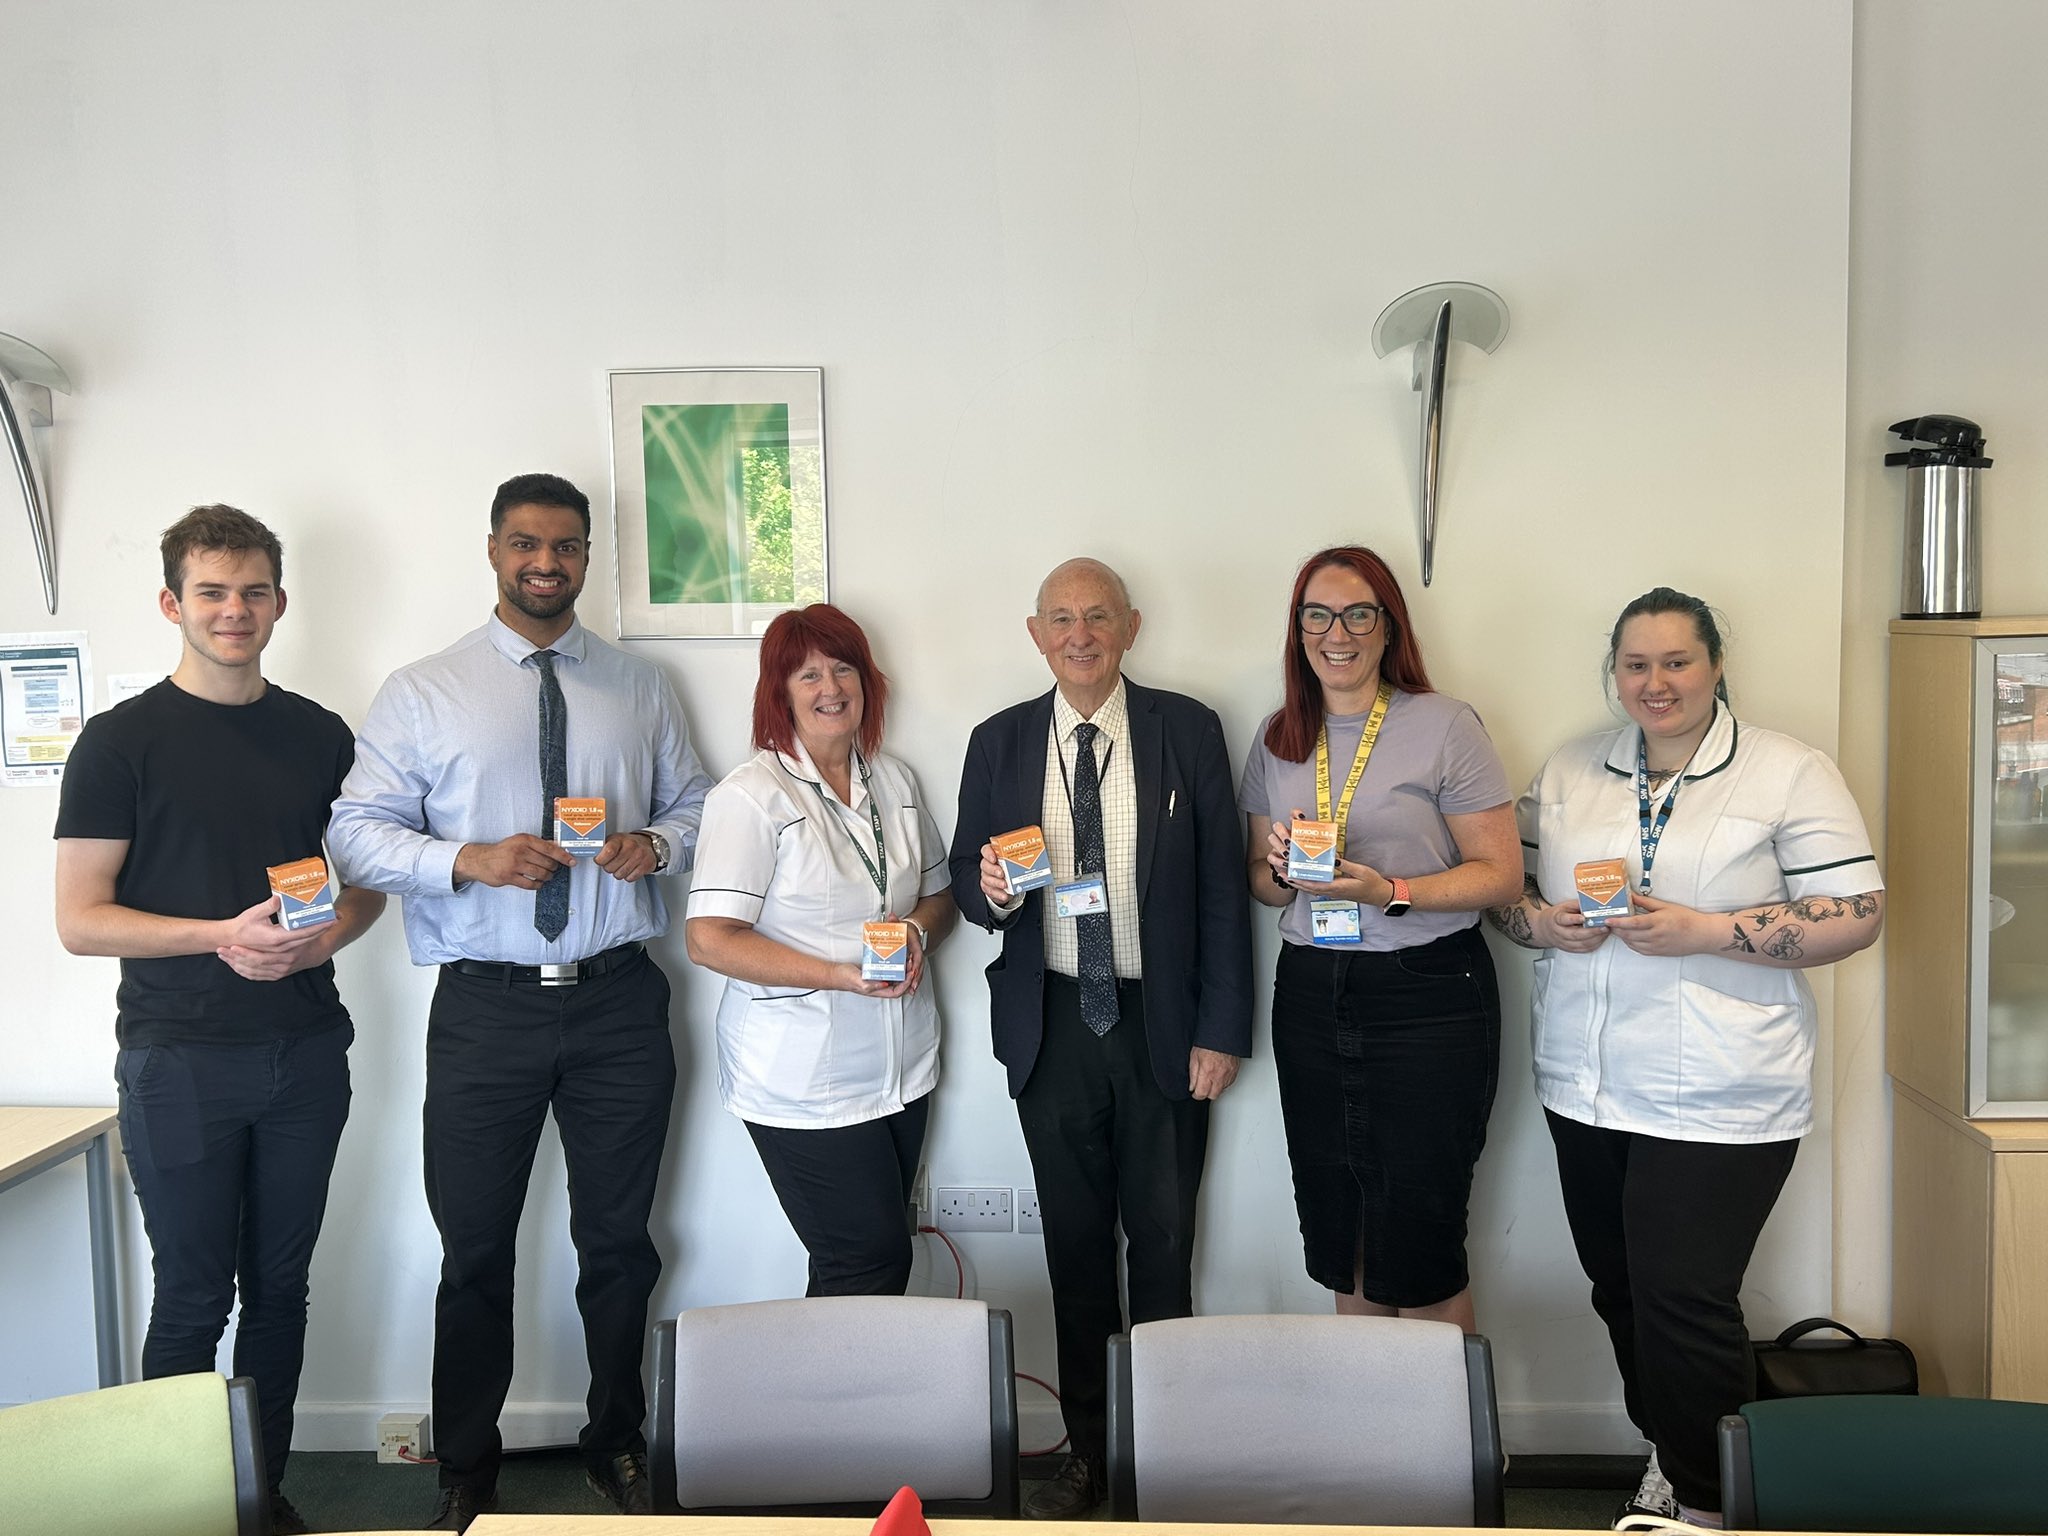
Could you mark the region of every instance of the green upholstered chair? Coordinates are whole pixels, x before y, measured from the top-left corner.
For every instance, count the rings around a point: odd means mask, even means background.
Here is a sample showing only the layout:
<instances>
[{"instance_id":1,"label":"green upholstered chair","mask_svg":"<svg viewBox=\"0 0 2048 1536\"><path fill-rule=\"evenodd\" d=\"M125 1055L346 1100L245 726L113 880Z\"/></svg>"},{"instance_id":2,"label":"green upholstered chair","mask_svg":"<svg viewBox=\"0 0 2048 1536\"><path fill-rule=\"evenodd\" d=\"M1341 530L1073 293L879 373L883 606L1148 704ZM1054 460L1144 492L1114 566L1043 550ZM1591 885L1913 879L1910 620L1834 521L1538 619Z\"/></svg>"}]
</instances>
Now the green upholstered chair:
<instances>
[{"instance_id":1,"label":"green upholstered chair","mask_svg":"<svg viewBox=\"0 0 2048 1536\"><path fill-rule=\"evenodd\" d=\"M263 1536L269 1527L268 1486L257 1432L254 1384L242 1377L230 1382L214 1374L195 1374L127 1384L0 1410L0 1530L51 1536Z\"/></svg>"},{"instance_id":2,"label":"green upholstered chair","mask_svg":"<svg viewBox=\"0 0 2048 1536\"><path fill-rule=\"evenodd\" d=\"M1992 1400L1903 1396L1796 1397L1747 1405L1718 1423L1724 1519L1732 1529L1784 1531L2036 1533L2048 1531L2048 1404Z\"/></svg>"}]
</instances>

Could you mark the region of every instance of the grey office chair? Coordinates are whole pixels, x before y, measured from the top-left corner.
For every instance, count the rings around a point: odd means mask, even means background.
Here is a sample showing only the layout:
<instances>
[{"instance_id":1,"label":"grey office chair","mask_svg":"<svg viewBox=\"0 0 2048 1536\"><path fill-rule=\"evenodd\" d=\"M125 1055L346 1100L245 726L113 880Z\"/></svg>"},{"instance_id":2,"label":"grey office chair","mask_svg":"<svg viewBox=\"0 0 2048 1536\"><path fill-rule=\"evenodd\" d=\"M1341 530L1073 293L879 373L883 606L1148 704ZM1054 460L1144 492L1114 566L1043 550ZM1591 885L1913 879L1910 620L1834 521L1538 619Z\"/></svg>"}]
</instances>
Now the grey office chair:
<instances>
[{"instance_id":1,"label":"grey office chair","mask_svg":"<svg viewBox=\"0 0 2048 1536\"><path fill-rule=\"evenodd\" d=\"M1013 1518L1018 1510L1018 1438L1010 1314L975 1301L921 1297L832 1297L692 1309L656 1328L655 1413L649 1460L657 1513L877 1514L902 1485L913 1487L929 1513Z\"/></svg>"},{"instance_id":2,"label":"grey office chair","mask_svg":"<svg viewBox=\"0 0 2048 1536\"><path fill-rule=\"evenodd\" d=\"M1489 1345L1450 1324L1407 1319L1322 1316L1220 1316L1149 1322L1111 1340L1108 1469L1111 1518L1203 1522L1487 1526L1504 1525L1503 1473Z\"/></svg>"},{"instance_id":3,"label":"grey office chair","mask_svg":"<svg viewBox=\"0 0 2048 1536\"><path fill-rule=\"evenodd\" d=\"M1791 1398L1753 1403L1718 1421L1723 1516L1731 1529L1787 1531L2048 1532L2048 1404L1998 1400L1861 1395Z\"/></svg>"},{"instance_id":4,"label":"grey office chair","mask_svg":"<svg viewBox=\"0 0 2048 1536\"><path fill-rule=\"evenodd\" d=\"M268 1536L269 1498L252 1381L209 1373L161 1378L20 1405L0 1412L0 1528L43 1536L99 1536L116 1530L126 1536Z\"/></svg>"}]
</instances>

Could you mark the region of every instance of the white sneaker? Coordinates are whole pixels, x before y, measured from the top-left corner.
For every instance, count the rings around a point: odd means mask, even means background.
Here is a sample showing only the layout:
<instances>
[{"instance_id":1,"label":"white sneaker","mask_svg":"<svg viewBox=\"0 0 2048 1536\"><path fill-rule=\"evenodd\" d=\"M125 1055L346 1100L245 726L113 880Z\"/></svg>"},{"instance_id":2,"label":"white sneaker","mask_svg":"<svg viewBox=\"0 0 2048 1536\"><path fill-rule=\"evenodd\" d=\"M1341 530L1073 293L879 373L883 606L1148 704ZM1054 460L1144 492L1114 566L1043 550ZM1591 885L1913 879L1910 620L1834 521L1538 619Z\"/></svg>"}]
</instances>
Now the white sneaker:
<instances>
[{"instance_id":1,"label":"white sneaker","mask_svg":"<svg viewBox=\"0 0 2048 1536\"><path fill-rule=\"evenodd\" d=\"M1648 1458L1646 1468L1636 1493L1625 1503L1618 1515L1613 1528L1618 1530L1626 1528L1630 1520L1644 1516L1665 1520L1677 1520L1681 1518L1680 1508L1671 1484L1661 1471L1654 1448Z\"/></svg>"}]
</instances>

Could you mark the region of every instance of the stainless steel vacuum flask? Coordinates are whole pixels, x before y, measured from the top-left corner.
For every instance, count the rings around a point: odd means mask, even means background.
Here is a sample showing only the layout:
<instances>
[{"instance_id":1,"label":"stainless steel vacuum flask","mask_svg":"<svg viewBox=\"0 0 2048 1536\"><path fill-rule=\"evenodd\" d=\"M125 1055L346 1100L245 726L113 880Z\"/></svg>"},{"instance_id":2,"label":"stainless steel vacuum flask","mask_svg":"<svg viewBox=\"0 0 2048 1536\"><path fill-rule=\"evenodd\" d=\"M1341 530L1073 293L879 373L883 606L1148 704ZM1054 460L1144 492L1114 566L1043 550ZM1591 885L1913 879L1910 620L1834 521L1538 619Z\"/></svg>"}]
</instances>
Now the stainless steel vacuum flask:
<instances>
[{"instance_id":1,"label":"stainless steel vacuum flask","mask_svg":"<svg viewBox=\"0 0 2048 1536\"><path fill-rule=\"evenodd\" d=\"M1889 430L1914 446L1885 455L1884 464L1909 468L1900 612L1903 618L1976 618L1981 614L1981 567L1977 478L1994 461L1982 455L1986 442L1975 422L1949 415L1926 415L1895 423Z\"/></svg>"}]
</instances>

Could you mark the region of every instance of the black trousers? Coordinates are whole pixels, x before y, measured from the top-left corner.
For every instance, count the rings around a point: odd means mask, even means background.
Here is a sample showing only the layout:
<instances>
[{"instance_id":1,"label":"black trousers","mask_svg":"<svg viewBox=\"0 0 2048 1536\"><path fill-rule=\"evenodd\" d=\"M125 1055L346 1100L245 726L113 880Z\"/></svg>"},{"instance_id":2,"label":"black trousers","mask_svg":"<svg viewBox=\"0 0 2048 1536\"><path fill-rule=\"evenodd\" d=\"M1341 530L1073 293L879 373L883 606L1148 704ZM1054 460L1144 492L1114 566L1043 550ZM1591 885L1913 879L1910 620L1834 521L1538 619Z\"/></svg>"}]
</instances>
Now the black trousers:
<instances>
[{"instance_id":1,"label":"black trousers","mask_svg":"<svg viewBox=\"0 0 2048 1536\"><path fill-rule=\"evenodd\" d=\"M116 1064L121 1142L151 1245L154 1288L141 1365L144 1379L213 1371L231 1305L240 1297L232 1370L256 1383L267 1475L274 1488L284 1475L304 1354L310 1262L323 1219L332 1168L351 1099L347 1054L354 1030L345 1024L309 1037L233 1046L163 1044L119 1051Z\"/></svg>"},{"instance_id":2,"label":"black trousers","mask_svg":"<svg viewBox=\"0 0 2048 1536\"><path fill-rule=\"evenodd\" d=\"M1144 1029L1140 983L1119 982L1120 1023L1097 1037L1081 1019L1078 983L1048 971L1043 1040L1031 1075L1018 1099L1019 1118L1036 1177L1054 1308L1059 1386L1072 1451L1100 1460L1106 1451L1107 1342L1126 1327L1119 1286L1116 1232L1122 1219L1130 1324L1191 1315L1196 1202L1206 1153L1209 1103L1166 1097L1153 1076Z\"/></svg>"},{"instance_id":3,"label":"black trousers","mask_svg":"<svg viewBox=\"0 0 2048 1536\"><path fill-rule=\"evenodd\" d=\"M591 1378L579 1446L593 1467L626 1450L644 1450L645 1393L642 1376L648 1301L662 1266L647 1229L668 1123L676 1070L668 1026L669 984L654 961L645 957L605 976L560 988L466 977L443 967L429 1015L424 1130L426 1192L443 1245L432 1374L434 1432L441 1484L493 1488L503 1448L498 1425L513 1369L513 1279L516 1235L542 1123L552 1108L565 1154L572 1238L579 1262L576 1291Z\"/></svg>"},{"instance_id":4,"label":"black trousers","mask_svg":"<svg viewBox=\"0 0 2048 1536\"><path fill-rule=\"evenodd\" d=\"M809 1255L807 1296L904 1294L914 1264L908 1206L926 1130L930 1094L892 1114L858 1124L826 1128L783 1128L745 1122L783 1209Z\"/></svg>"},{"instance_id":5,"label":"black trousers","mask_svg":"<svg viewBox=\"0 0 2048 1536\"><path fill-rule=\"evenodd\" d=\"M1593 1286L1592 1303L1609 1330L1630 1418L1656 1448L1661 1468L1684 1505L1709 1512L1721 1508L1716 1429L1719 1420L1754 1396L1754 1361L1738 1294L1760 1232L1794 1164L1798 1139L1743 1145L1679 1141L1589 1126L1546 1110L1567 1215L1580 1261Z\"/></svg>"}]
</instances>

